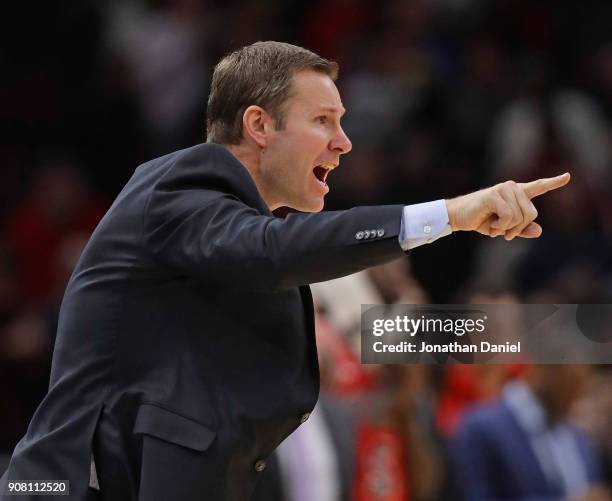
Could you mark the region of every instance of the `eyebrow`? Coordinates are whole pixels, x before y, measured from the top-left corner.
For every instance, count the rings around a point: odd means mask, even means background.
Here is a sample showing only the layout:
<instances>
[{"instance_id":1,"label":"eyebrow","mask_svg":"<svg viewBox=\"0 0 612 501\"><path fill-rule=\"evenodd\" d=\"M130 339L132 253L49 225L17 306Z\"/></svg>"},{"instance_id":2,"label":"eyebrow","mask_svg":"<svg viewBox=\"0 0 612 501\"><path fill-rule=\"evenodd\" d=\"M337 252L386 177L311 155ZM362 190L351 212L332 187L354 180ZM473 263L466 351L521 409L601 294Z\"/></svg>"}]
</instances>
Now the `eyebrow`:
<instances>
[{"instance_id":1,"label":"eyebrow","mask_svg":"<svg viewBox=\"0 0 612 501\"><path fill-rule=\"evenodd\" d=\"M320 108L321 113L322 112L326 112L339 113L341 117L342 116L346 113L346 109L343 107L337 108L339 107L331 106L325 106Z\"/></svg>"}]
</instances>

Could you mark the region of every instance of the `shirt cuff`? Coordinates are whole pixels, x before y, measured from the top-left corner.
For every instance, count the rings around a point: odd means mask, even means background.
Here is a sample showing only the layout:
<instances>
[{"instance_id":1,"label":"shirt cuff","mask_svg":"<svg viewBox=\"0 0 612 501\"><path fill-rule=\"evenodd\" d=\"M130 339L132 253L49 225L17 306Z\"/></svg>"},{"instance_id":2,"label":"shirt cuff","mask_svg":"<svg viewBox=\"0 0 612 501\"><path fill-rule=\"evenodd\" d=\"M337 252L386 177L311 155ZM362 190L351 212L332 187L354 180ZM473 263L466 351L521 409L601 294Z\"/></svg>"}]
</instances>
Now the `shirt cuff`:
<instances>
[{"instance_id":1,"label":"shirt cuff","mask_svg":"<svg viewBox=\"0 0 612 501\"><path fill-rule=\"evenodd\" d=\"M451 234L452 230L449 221L448 211L444 199L430 202L405 206L403 210L400 228L399 239L400 245L404 252L424 244L430 243L440 238Z\"/></svg>"}]
</instances>

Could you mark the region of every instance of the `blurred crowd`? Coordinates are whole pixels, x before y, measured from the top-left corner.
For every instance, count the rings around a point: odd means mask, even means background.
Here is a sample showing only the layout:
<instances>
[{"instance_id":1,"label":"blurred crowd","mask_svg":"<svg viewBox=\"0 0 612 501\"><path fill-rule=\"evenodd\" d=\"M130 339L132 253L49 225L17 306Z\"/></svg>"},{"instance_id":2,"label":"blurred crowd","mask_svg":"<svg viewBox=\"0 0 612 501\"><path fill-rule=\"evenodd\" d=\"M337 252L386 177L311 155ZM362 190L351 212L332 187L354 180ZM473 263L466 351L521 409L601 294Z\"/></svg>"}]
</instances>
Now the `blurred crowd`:
<instances>
[{"instance_id":1,"label":"blurred crowd","mask_svg":"<svg viewBox=\"0 0 612 501\"><path fill-rule=\"evenodd\" d=\"M383 203L415 203L462 194L507 179L522 181L571 171L572 184L537 201L544 236L536 241L506 241L459 233L411 252L408 258L346 279L314 287L322 376L322 398L310 420L282 445L257 494L262 499L296 501L443 499L561 499L587 501L607 500L605 486L611 486L612 431L611 373L607 367L421 366L364 366L359 364L359 304L364 303L609 303L612 293L612 3L607 0L564 1L492 0L278 0L274 1L204 0L130 0L35 2L25 0L2 6L0 129L0 470L46 390L58 309L67 280L90 233L138 164L159 155L204 141L205 104L214 63L229 50L260 40L274 39L300 44L340 63L339 86L347 112L343 124L355 147L331 177L326 209Z\"/></svg>"},{"instance_id":2,"label":"blurred crowd","mask_svg":"<svg viewBox=\"0 0 612 501\"><path fill-rule=\"evenodd\" d=\"M321 397L311 417L280 445L258 485L253 501L395 501L418 500L455 501L611 501L612 497L612 373L609 366L571 365L363 365L359 360L361 304L396 303L420 304L428 295L416 285L407 260L403 259L350 276L312 286L317 312L316 330L321 374ZM516 295L476 292L465 300L476 304L517 302Z\"/></svg>"}]
</instances>

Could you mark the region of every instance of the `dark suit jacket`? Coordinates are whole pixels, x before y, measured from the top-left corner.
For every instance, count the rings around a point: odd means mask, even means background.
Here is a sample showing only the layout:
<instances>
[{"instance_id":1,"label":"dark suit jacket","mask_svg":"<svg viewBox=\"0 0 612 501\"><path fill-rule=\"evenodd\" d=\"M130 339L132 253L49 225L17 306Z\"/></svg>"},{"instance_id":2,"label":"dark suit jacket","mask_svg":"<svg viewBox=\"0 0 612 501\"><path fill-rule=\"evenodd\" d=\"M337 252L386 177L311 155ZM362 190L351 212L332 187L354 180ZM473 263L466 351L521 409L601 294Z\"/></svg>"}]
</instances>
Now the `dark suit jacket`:
<instances>
[{"instance_id":1,"label":"dark suit jacket","mask_svg":"<svg viewBox=\"0 0 612 501\"><path fill-rule=\"evenodd\" d=\"M202 144L141 164L98 226L84 250L67 287L60 314L49 392L36 412L25 437L18 444L2 481L29 479L70 479L71 499L85 499L93 451L103 500L247 500L266 458L314 406L318 393L318 373L311 294L307 284L337 277L402 256L398 240L402 206L361 207L345 211L290 215L283 219L272 217L245 167L222 145ZM370 238L356 239L357 232L374 229Z\"/></svg>"},{"instance_id":2,"label":"dark suit jacket","mask_svg":"<svg viewBox=\"0 0 612 501\"><path fill-rule=\"evenodd\" d=\"M318 404L333 446L338 470L339 498L335 501L350 501L353 497L353 487L355 476L355 468L356 446L355 442L356 430L356 416L348 407L334 397L321 392ZM287 494L288 490L281 472L280 459L277 454L272 454L267 468L262 474L251 497L251 501L291 501Z\"/></svg>"},{"instance_id":3,"label":"dark suit jacket","mask_svg":"<svg viewBox=\"0 0 612 501\"><path fill-rule=\"evenodd\" d=\"M559 501L565 498L560 486L552 484L547 478L536 456L527 434L519 424L513 413L504 403L500 403L475 410L465 417L458 431L454 445L455 470L458 484L463 492L467 501ZM594 484L601 482L601 474L596 450L586 437L576 429L572 431L590 483Z\"/></svg>"}]
</instances>

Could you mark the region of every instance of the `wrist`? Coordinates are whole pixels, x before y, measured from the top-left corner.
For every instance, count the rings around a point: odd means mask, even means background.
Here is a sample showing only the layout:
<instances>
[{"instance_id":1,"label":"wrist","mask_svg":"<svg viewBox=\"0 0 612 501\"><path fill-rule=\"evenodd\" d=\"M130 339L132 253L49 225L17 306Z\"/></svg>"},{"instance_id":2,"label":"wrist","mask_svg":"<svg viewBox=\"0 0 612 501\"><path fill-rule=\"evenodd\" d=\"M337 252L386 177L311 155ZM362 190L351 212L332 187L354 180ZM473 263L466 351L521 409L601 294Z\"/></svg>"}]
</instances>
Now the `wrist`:
<instances>
[{"instance_id":1,"label":"wrist","mask_svg":"<svg viewBox=\"0 0 612 501\"><path fill-rule=\"evenodd\" d=\"M452 231L456 231L460 230L457 223L457 198L452 199L445 199L445 202L447 210L449 222Z\"/></svg>"}]
</instances>

